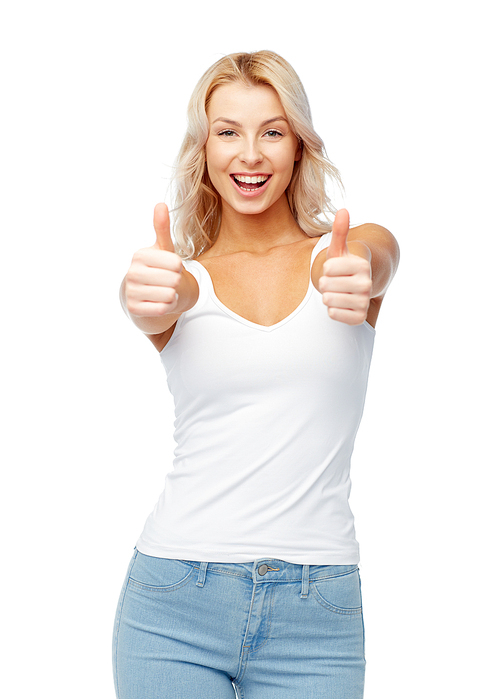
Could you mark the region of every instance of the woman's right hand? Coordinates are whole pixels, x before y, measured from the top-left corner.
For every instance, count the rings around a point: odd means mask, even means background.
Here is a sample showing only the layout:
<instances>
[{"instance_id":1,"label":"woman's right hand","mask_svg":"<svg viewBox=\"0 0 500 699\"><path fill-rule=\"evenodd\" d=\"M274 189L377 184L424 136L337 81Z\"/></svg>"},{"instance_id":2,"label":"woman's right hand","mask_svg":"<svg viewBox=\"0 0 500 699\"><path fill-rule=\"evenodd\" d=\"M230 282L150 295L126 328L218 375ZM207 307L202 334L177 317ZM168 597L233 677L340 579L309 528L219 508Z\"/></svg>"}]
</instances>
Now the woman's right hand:
<instances>
[{"instance_id":1,"label":"woman's right hand","mask_svg":"<svg viewBox=\"0 0 500 699\"><path fill-rule=\"evenodd\" d=\"M177 291L181 281L183 270L182 260L176 253L170 233L170 224L168 208L165 204L161 203L155 206L153 222L156 234L156 241L153 246L141 249L134 254L131 265L125 277L123 289L127 311L133 316L147 318L158 318L165 315L175 313L178 306L179 297Z\"/></svg>"}]
</instances>

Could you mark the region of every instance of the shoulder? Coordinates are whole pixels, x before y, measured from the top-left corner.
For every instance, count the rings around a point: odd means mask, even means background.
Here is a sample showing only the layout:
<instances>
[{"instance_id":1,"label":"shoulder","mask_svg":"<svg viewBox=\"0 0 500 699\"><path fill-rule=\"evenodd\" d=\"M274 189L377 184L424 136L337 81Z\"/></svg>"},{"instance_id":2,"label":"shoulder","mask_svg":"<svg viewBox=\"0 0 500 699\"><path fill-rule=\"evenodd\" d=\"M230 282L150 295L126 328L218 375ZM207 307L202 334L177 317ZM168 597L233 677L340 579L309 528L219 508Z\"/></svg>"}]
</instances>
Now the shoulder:
<instances>
[{"instance_id":1,"label":"shoulder","mask_svg":"<svg viewBox=\"0 0 500 699\"><path fill-rule=\"evenodd\" d=\"M370 249L371 256L372 272L375 277L380 277L380 284L376 284L384 294L399 265L400 253L398 242L395 237L387 228L375 223L364 223L350 228L347 238L347 242L361 241ZM322 236L323 241L320 245L320 251L317 255L311 270L311 280L317 290L321 275L326 258L328 245L331 238L330 233Z\"/></svg>"},{"instance_id":2,"label":"shoulder","mask_svg":"<svg viewBox=\"0 0 500 699\"><path fill-rule=\"evenodd\" d=\"M349 241L360 240L367 243L371 243L385 250L389 253L395 255L399 260L399 246L395 237L388 229L378 224L372 223L364 223L350 228L347 240Z\"/></svg>"},{"instance_id":3,"label":"shoulder","mask_svg":"<svg viewBox=\"0 0 500 699\"><path fill-rule=\"evenodd\" d=\"M368 223L354 227L349 231L348 242L358 241L363 243L369 248L371 255L372 281L372 299L381 303L384 296L399 266L400 254L398 242L392 233L386 228L378 224Z\"/></svg>"},{"instance_id":4,"label":"shoulder","mask_svg":"<svg viewBox=\"0 0 500 699\"><path fill-rule=\"evenodd\" d=\"M332 235L331 231L313 239L315 241L314 248L317 245L315 258L311 267L311 280L314 286L318 291L319 280L323 272L323 266L325 262L328 248L331 241Z\"/></svg>"},{"instance_id":5,"label":"shoulder","mask_svg":"<svg viewBox=\"0 0 500 699\"><path fill-rule=\"evenodd\" d=\"M348 237L348 241L360 241L366 244L369 248L371 252L371 256L372 272L374 276L380 276L380 285L383 289L384 294L397 270L400 259L400 251L398 243L394 235L386 228L378 224L370 223L366 223L350 229Z\"/></svg>"}]
</instances>

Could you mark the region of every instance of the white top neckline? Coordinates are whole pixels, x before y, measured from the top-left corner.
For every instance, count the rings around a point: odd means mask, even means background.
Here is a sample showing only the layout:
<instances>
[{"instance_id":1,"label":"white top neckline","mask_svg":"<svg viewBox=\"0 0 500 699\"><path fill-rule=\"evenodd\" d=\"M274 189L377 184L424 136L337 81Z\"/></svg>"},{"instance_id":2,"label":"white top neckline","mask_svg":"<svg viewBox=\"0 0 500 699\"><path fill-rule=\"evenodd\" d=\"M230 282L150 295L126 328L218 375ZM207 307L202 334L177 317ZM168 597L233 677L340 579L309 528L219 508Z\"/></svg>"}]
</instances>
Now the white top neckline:
<instances>
[{"instance_id":1,"label":"white top neckline","mask_svg":"<svg viewBox=\"0 0 500 699\"><path fill-rule=\"evenodd\" d=\"M323 236L319 236L318 242L312 247L309 271L309 281L308 288L304 297L297 307L287 316L280 321L270 326L261 325L249 320L238 314L225 305L216 295L214 285L210 274L204 265L196 260L189 260L189 262L195 263L198 267L202 269L209 283L208 287L211 299L216 305L228 315L243 324L265 332L269 332L279 328L294 318L302 309L307 303L312 293L314 286L312 283L311 274L312 267L316 256L316 251L318 246L323 239Z\"/></svg>"}]
</instances>

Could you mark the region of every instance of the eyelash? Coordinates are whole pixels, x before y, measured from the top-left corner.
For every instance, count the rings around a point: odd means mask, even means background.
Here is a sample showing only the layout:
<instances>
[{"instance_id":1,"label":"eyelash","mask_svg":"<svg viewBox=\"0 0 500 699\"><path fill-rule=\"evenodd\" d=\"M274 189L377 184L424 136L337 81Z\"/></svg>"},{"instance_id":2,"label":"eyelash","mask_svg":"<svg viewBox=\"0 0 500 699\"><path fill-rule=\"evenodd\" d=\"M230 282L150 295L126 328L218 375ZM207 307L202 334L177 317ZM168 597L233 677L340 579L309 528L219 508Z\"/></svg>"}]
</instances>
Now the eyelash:
<instances>
[{"instance_id":1,"label":"eyelash","mask_svg":"<svg viewBox=\"0 0 500 699\"><path fill-rule=\"evenodd\" d=\"M276 136L272 138L281 137L284 135L281 132L276 129L271 129L264 133L269 134L273 133L277 135ZM228 129L218 133L219 136L230 135L234 135L236 132L232 130Z\"/></svg>"}]
</instances>

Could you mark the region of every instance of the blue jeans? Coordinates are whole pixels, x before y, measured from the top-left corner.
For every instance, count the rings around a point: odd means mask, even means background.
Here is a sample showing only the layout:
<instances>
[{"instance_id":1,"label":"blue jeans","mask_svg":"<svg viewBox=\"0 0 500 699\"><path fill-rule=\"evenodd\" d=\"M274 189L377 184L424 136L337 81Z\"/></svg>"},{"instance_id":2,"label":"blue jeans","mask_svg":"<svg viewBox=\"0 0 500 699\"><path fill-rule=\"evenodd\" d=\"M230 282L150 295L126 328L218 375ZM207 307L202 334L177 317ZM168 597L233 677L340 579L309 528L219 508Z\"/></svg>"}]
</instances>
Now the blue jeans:
<instances>
[{"instance_id":1,"label":"blue jeans","mask_svg":"<svg viewBox=\"0 0 500 699\"><path fill-rule=\"evenodd\" d=\"M246 563L199 562L151 557L134 550L117 608L113 642L113 666L117 699L235 699L350 699L362 699L365 668L363 615L358 565L297 565L274 559L263 559Z\"/></svg>"}]
</instances>

